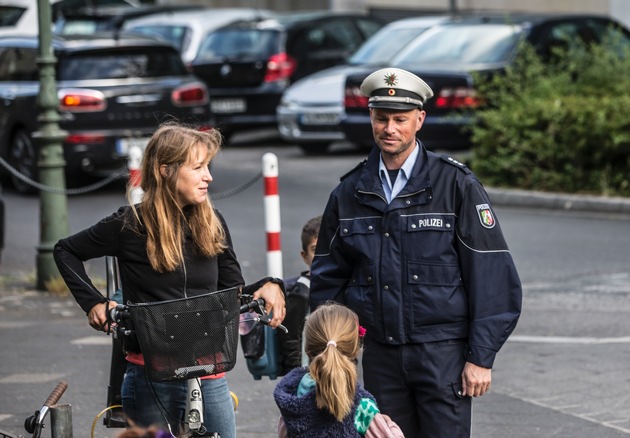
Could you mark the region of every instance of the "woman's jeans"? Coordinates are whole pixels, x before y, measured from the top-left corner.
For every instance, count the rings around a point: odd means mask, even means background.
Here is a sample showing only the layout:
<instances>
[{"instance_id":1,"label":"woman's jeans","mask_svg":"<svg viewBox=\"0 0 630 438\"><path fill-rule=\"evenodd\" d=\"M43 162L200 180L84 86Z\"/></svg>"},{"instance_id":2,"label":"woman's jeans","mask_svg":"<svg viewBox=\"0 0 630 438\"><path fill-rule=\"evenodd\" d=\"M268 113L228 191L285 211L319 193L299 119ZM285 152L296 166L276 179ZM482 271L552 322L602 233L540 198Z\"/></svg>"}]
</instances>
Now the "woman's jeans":
<instances>
[{"instance_id":1,"label":"woman's jeans","mask_svg":"<svg viewBox=\"0 0 630 438\"><path fill-rule=\"evenodd\" d=\"M123 409L128 419L138 426L147 427L155 424L166 429L169 422L173 434L177 434L182 428L186 406L187 392L187 380L178 381L158 382L149 380L144 374L144 367L128 363L122 387L122 397ZM234 407L227 383L226 377L215 379L201 379L204 410L204 425L209 432L218 432L222 438L232 438L236 437Z\"/></svg>"}]
</instances>

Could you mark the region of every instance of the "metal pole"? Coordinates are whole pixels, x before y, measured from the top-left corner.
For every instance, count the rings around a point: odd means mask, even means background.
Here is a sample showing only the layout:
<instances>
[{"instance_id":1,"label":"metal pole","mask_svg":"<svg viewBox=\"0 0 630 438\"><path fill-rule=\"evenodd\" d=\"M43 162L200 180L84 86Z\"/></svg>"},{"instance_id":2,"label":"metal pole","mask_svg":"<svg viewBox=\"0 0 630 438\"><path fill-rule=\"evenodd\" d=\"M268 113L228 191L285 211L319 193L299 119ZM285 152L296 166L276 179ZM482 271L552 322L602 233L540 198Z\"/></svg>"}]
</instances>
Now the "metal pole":
<instances>
[{"instance_id":1,"label":"metal pole","mask_svg":"<svg viewBox=\"0 0 630 438\"><path fill-rule=\"evenodd\" d=\"M33 138L38 146L39 154L38 166L39 170L40 182L46 186L62 190L65 190L64 160L62 142L66 135L59 127L60 116L58 112L58 102L55 72L56 59L52 47L52 25L50 0L38 0L39 44L39 57L37 61L40 74L40 89L38 99L38 106L42 109L38 119L40 130L33 134ZM37 288L45 291L45 283L51 279L59 275L51 253L57 240L69 234L67 211L67 199L65 193L50 192L41 190L40 195L40 243L38 247L37 262Z\"/></svg>"},{"instance_id":2,"label":"metal pole","mask_svg":"<svg viewBox=\"0 0 630 438\"><path fill-rule=\"evenodd\" d=\"M63 404L51 407L51 438L73 438L72 415L71 404Z\"/></svg>"}]
</instances>

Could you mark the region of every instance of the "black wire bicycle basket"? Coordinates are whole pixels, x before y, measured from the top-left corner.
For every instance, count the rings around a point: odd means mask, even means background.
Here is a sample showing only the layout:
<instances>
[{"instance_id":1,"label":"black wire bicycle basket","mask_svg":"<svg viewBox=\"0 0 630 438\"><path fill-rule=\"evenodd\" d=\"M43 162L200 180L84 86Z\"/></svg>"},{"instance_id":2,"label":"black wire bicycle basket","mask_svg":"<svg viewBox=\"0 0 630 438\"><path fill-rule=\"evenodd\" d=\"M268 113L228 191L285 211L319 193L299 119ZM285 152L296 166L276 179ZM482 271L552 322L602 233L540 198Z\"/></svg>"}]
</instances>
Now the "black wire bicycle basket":
<instances>
[{"instance_id":1,"label":"black wire bicycle basket","mask_svg":"<svg viewBox=\"0 0 630 438\"><path fill-rule=\"evenodd\" d=\"M128 308L135 328L145 363L145 373L151 380L158 381L181 380L216 374L231 370L235 366L238 338L239 316L240 304L238 287L187 298L151 303L129 304Z\"/></svg>"}]
</instances>

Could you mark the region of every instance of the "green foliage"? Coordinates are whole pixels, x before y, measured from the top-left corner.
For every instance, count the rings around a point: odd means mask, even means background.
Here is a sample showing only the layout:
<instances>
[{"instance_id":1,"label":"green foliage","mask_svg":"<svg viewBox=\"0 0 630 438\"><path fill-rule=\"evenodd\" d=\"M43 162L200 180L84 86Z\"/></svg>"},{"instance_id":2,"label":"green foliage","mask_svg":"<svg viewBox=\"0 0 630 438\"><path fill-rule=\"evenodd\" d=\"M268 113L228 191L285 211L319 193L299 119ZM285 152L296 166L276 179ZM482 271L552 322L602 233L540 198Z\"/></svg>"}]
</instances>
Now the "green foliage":
<instances>
[{"instance_id":1,"label":"green foliage","mask_svg":"<svg viewBox=\"0 0 630 438\"><path fill-rule=\"evenodd\" d=\"M630 50L621 46L618 41L609 41L600 45L574 47L565 51L557 50L551 56L552 62L544 62L530 46L524 44L517 59L505 73L484 80L481 76L477 77L480 97L488 104L477 112L477 123L472 128L473 154L471 166L482 181L490 185L538 190L630 196L630 63Z\"/></svg>"}]
</instances>

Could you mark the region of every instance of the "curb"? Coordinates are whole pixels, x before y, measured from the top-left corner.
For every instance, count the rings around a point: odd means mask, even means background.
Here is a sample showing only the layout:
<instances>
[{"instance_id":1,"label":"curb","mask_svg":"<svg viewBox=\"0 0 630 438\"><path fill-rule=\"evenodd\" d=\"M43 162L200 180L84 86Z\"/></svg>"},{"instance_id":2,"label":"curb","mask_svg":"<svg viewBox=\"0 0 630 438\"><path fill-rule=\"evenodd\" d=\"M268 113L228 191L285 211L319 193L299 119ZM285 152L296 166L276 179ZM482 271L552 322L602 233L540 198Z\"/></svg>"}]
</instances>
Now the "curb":
<instances>
[{"instance_id":1,"label":"curb","mask_svg":"<svg viewBox=\"0 0 630 438\"><path fill-rule=\"evenodd\" d=\"M618 197L609 197L585 195L573 195L558 193L541 192L512 189L485 188L494 205L525 207L534 207L568 211L578 211L593 212L625 214L630 215L630 198Z\"/></svg>"}]
</instances>

